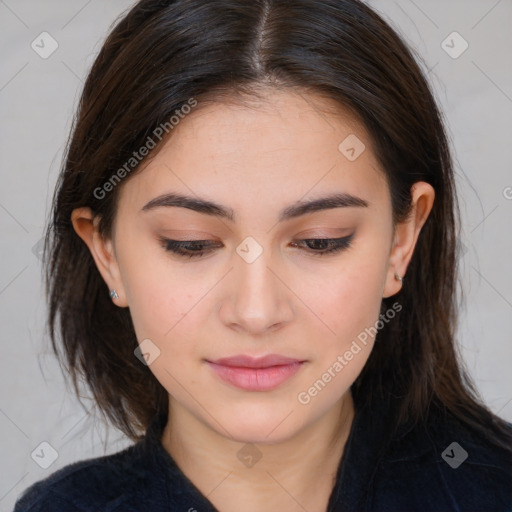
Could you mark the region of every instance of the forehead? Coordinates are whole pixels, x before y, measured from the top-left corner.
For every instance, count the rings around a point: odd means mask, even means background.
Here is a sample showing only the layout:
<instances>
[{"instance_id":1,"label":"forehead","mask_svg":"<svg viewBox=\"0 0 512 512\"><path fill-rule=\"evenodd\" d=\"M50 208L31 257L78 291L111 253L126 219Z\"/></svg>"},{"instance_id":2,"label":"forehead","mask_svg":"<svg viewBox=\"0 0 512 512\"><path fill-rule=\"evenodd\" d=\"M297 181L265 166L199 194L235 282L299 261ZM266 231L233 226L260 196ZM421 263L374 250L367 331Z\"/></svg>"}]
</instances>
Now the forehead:
<instances>
[{"instance_id":1,"label":"forehead","mask_svg":"<svg viewBox=\"0 0 512 512\"><path fill-rule=\"evenodd\" d=\"M210 198L229 206L235 211L250 208L258 203L275 210L300 199L319 197L333 192L346 193L365 198L374 205L381 208L390 201L387 183L374 154L371 141L365 128L349 111L333 101L315 95L284 91L270 91L263 99L249 98L243 101L218 101L200 104L187 115L182 117L157 155L121 188L121 197L140 208L149 200L163 193L178 192Z\"/></svg>"}]
</instances>

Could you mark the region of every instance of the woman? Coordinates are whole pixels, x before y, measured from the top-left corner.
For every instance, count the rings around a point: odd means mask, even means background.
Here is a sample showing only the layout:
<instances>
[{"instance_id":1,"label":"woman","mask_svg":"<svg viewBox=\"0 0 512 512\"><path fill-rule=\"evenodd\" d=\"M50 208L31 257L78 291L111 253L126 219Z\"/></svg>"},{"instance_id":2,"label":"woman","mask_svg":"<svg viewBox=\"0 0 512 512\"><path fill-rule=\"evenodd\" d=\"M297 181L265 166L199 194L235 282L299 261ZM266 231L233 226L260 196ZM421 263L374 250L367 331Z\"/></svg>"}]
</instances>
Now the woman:
<instances>
[{"instance_id":1,"label":"woman","mask_svg":"<svg viewBox=\"0 0 512 512\"><path fill-rule=\"evenodd\" d=\"M107 39L87 79L57 188L45 246L50 328L54 350L70 371L76 391L83 376L102 412L135 443L120 453L70 464L33 486L18 499L15 512L42 510L335 511L428 511L511 510L511 425L493 414L481 400L455 349L458 210L450 154L440 114L420 69L399 36L371 9L357 0L300 0L285 2L228 0L142 0L119 21Z\"/></svg>"}]
</instances>

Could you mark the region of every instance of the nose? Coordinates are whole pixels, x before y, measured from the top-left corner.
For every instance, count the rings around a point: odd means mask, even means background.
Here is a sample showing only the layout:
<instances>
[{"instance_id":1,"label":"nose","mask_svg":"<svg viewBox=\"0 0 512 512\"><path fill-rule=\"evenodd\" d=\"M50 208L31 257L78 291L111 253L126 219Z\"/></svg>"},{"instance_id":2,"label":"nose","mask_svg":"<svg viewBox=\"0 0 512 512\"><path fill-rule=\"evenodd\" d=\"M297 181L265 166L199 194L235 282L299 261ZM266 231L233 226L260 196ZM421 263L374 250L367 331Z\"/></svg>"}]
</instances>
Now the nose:
<instances>
[{"instance_id":1,"label":"nose","mask_svg":"<svg viewBox=\"0 0 512 512\"><path fill-rule=\"evenodd\" d=\"M246 332L255 335L261 335L273 331L287 323L293 318L292 292L286 285L284 273L277 264L270 256L270 250L264 250L254 261L248 262L234 253L234 267L228 275L229 283L226 290L220 310L221 320L231 328Z\"/></svg>"}]
</instances>

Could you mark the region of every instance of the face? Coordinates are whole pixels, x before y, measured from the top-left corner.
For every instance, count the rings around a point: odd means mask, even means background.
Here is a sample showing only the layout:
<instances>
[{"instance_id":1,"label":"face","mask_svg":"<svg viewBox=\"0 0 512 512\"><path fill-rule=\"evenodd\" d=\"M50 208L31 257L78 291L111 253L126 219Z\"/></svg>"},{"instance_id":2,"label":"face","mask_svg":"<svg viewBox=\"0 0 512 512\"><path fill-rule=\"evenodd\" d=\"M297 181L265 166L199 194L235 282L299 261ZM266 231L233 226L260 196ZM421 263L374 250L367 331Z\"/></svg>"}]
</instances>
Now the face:
<instances>
[{"instance_id":1,"label":"face","mask_svg":"<svg viewBox=\"0 0 512 512\"><path fill-rule=\"evenodd\" d=\"M120 296L119 302L129 307L137 337L150 355L150 369L169 393L171 408L180 408L214 430L242 442L277 443L316 421L339 402L364 367L375 340L368 332L379 319L381 299L394 293L389 260L393 239L390 192L366 131L346 112L324 99L287 92L270 92L262 103L214 103L198 108L180 121L157 156L139 173L129 178L120 191L113 242L117 280L114 285ZM225 370L207 362L238 355L257 357L274 354L301 361L275 370ZM200 210L174 204L165 194L178 194L219 206ZM295 207L336 194L354 196L348 205L316 203L319 209Z\"/></svg>"}]
</instances>

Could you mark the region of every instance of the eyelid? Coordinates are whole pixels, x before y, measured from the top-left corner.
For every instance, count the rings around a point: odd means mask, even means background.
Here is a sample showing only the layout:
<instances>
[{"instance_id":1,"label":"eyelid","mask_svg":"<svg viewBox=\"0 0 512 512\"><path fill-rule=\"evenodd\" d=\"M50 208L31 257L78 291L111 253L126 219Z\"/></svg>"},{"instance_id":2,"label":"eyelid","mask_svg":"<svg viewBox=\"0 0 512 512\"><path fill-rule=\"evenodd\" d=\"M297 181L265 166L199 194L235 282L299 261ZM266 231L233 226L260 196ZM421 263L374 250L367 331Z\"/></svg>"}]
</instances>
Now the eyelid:
<instances>
[{"instance_id":1,"label":"eyelid","mask_svg":"<svg viewBox=\"0 0 512 512\"><path fill-rule=\"evenodd\" d=\"M344 238L351 235L354 232L347 229L347 230L342 231L338 230L337 229L335 233L326 231L318 230L302 232L297 234L293 239L313 239L317 238L326 239L337 239Z\"/></svg>"},{"instance_id":2,"label":"eyelid","mask_svg":"<svg viewBox=\"0 0 512 512\"><path fill-rule=\"evenodd\" d=\"M354 230L353 228L320 228L312 228L296 233L294 237L297 239L302 238L330 238L332 239L339 238L350 235ZM216 236L210 232L195 230L164 230L162 236L171 240L178 241L214 241L210 238Z\"/></svg>"},{"instance_id":3,"label":"eyelid","mask_svg":"<svg viewBox=\"0 0 512 512\"><path fill-rule=\"evenodd\" d=\"M352 247L352 242L356 232L353 232L346 236L333 238L331 237L296 238L291 244L295 247L303 247L302 251L314 257L322 257L335 254L340 253ZM191 259L196 258L200 258L205 254L210 255L219 244L210 240L176 240L159 237L161 245L165 251L171 253L180 258L186 258ZM316 241L331 243L331 248L317 249L312 249L307 246L307 242ZM185 247L191 244L197 244L204 247L203 249L195 250Z\"/></svg>"}]
</instances>

